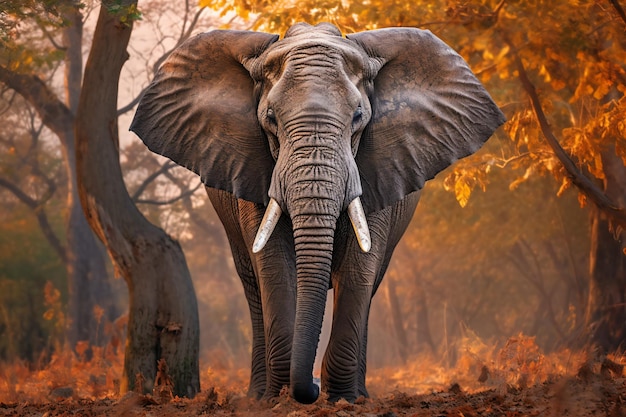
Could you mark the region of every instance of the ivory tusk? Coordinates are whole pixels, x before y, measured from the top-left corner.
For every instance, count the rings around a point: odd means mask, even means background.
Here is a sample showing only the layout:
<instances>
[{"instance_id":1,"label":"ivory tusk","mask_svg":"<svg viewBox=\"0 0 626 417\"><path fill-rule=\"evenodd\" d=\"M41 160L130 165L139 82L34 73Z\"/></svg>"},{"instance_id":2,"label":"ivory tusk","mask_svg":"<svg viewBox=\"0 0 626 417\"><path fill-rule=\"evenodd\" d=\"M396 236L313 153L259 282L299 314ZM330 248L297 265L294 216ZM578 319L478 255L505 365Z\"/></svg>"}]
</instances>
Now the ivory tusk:
<instances>
[{"instance_id":1,"label":"ivory tusk","mask_svg":"<svg viewBox=\"0 0 626 417\"><path fill-rule=\"evenodd\" d=\"M369 252L371 245L371 241L369 229L364 211L359 197L357 197L348 205L348 213L351 221L360 247L363 252Z\"/></svg>"},{"instance_id":2,"label":"ivory tusk","mask_svg":"<svg viewBox=\"0 0 626 417\"><path fill-rule=\"evenodd\" d=\"M252 249L253 253L257 253L263 249L267 242L280 218L282 211L278 203L272 198L269 203L255 238Z\"/></svg>"}]
</instances>

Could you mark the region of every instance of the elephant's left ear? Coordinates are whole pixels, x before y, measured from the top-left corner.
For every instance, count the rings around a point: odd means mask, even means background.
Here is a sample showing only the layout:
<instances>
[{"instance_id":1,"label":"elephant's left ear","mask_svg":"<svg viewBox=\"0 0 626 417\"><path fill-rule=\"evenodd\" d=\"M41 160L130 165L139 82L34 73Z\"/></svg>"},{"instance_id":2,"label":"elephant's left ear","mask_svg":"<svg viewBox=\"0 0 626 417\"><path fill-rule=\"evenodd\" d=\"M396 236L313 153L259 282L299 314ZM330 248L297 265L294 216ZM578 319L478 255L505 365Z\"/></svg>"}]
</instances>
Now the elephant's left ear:
<instances>
[{"instance_id":1,"label":"elephant's left ear","mask_svg":"<svg viewBox=\"0 0 626 417\"><path fill-rule=\"evenodd\" d=\"M462 57L430 32L412 28L390 28L352 34L346 37L361 46L369 56L374 78L373 92L370 98L373 112L372 118L361 139L356 158L363 185L363 204L368 212L389 206L413 191L421 189L425 182L457 160L476 152L505 120L504 116Z\"/></svg>"}]
</instances>

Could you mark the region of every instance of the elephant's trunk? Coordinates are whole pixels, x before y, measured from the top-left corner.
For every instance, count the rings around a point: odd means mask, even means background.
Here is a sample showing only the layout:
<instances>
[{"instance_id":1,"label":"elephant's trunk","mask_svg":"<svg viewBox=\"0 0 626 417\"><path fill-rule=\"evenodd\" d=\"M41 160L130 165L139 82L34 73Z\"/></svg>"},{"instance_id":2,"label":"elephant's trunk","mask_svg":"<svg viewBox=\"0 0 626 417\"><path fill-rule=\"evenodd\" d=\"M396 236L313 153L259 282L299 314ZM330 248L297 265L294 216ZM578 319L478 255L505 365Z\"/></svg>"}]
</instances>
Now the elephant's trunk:
<instances>
[{"instance_id":1,"label":"elephant's trunk","mask_svg":"<svg viewBox=\"0 0 626 417\"><path fill-rule=\"evenodd\" d=\"M354 162L347 159L331 140L335 138L324 138L319 135L312 135L295 141L283 179L284 202L291 218L293 227L296 261L297 291L295 324L293 338L290 376L292 397L302 403L312 403L318 398L319 389L313 382L312 375L315 357L320 334L330 280L334 235L337 220L340 214L347 206L346 185L350 183L350 164Z\"/></svg>"},{"instance_id":2,"label":"elephant's trunk","mask_svg":"<svg viewBox=\"0 0 626 417\"><path fill-rule=\"evenodd\" d=\"M310 216L305 214L293 216L297 278L297 295L295 325L292 349L291 368L291 394L293 398L302 403L313 403L319 395L319 389L312 381L312 372L323 319L325 305L330 279L333 244L336 217L329 215Z\"/></svg>"}]
</instances>

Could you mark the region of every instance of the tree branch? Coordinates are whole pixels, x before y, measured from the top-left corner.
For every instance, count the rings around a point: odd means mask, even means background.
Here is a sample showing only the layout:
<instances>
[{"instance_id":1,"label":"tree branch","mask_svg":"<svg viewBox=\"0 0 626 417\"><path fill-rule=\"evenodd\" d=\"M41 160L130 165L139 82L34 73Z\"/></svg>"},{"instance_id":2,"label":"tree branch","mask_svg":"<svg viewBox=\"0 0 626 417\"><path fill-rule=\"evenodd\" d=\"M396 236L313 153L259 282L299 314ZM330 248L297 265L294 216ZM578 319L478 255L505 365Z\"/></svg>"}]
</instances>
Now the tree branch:
<instances>
[{"instance_id":1,"label":"tree branch","mask_svg":"<svg viewBox=\"0 0 626 417\"><path fill-rule=\"evenodd\" d=\"M177 196L163 201L151 200L147 200L137 199L133 201L138 204L165 205L172 204L193 194L203 185L200 181L194 188L182 193Z\"/></svg>"},{"instance_id":2,"label":"tree branch","mask_svg":"<svg viewBox=\"0 0 626 417\"><path fill-rule=\"evenodd\" d=\"M142 184L137 188L131 197L132 201L137 201L141 195L145 190L157 177L166 172L177 165L171 161L166 161L160 168L154 172L144 180Z\"/></svg>"},{"instance_id":3,"label":"tree branch","mask_svg":"<svg viewBox=\"0 0 626 417\"><path fill-rule=\"evenodd\" d=\"M65 263L67 262L67 256L66 249L54 231L49 222L43 207L42 203L32 198L21 190L17 185L3 178L0 178L0 186L8 190L19 200L33 211L37 219L43 234L51 245L61 260Z\"/></svg>"},{"instance_id":4,"label":"tree branch","mask_svg":"<svg viewBox=\"0 0 626 417\"><path fill-rule=\"evenodd\" d=\"M542 300L541 305L542 303L547 311L539 311L538 314L545 314L561 340L565 340L566 337L557 320L552 303L552 292L548 292L545 288L544 283L544 275L540 262L531 247L522 236L512 247L508 257L512 264L519 270L521 274L535 289ZM533 264L530 263L525 253L529 254Z\"/></svg>"},{"instance_id":5,"label":"tree branch","mask_svg":"<svg viewBox=\"0 0 626 417\"><path fill-rule=\"evenodd\" d=\"M40 78L34 75L19 74L9 70L3 66L0 66L0 81L18 93L34 107L37 111L45 125L49 127L63 142L65 139L65 133L68 126L72 126L74 118L68 108L46 85Z\"/></svg>"},{"instance_id":6,"label":"tree branch","mask_svg":"<svg viewBox=\"0 0 626 417\"><path fill-rule=\"evenodd\" d=\"M35 210L39 204L38 202L22 191L17 185L10 181L4 178L0 178L0 186L6 189L12 193L15 197L32 210Z\"/></svg>"},{"instance_id":7,"label":"tree branch","mask_svg":"<svg viewBox=\"0 0 626 417\"><path fill-rule=\"evenodd\" d=\"M587 177L583 174L560 144L553 132L542 108L540 99L534 85L529 79L522 61L513 45L509 43L522 86L528 95L542 132L548 143L565 169L569 178L576 187L581 191L601 210L616 224L626 229L626 211L622 208L616 205Z\"/></svg>"},{"instance_id":8,"label":"tree branch","mask_svg":"<svg viewBox=\"0 0 626 417\"><path fill-rule=\"evenodd\" d=\"M619 1L617 0L609 0L609 1L616 11L624 23L625 25L626 23L626 13L619 3Z\"/></svg>"}]
</instances>

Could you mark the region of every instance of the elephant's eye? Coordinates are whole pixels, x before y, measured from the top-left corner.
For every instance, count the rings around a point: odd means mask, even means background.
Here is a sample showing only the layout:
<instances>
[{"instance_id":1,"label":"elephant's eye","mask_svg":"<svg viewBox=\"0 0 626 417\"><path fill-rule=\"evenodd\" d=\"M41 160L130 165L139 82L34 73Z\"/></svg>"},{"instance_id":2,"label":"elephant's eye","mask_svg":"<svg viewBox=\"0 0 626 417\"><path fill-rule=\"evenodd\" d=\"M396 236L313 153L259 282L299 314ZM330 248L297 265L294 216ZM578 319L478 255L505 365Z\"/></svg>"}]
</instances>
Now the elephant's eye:
<instances>
[{"instance_id":1,"label":"elephant's eye","mask_svg":"<svg viewBox=\"0 0 626 417\"><path fill-rule=\"evenodd\" d=\"M274 112L273 109L269 108L266 113L267 120L272 124L276 124L276 117Z\"/></svg>"},{"instance_id":2,"label":"elephant's eye","mask_svg":"<svg viewBox=\"0 0 626 417\"><path fill-rule=\"evenodd\" d=\"M352 121L353 125L355 125L361 122L363 113L361 106L359 106L354 112Z\"/></svg>"}]
</instances>

